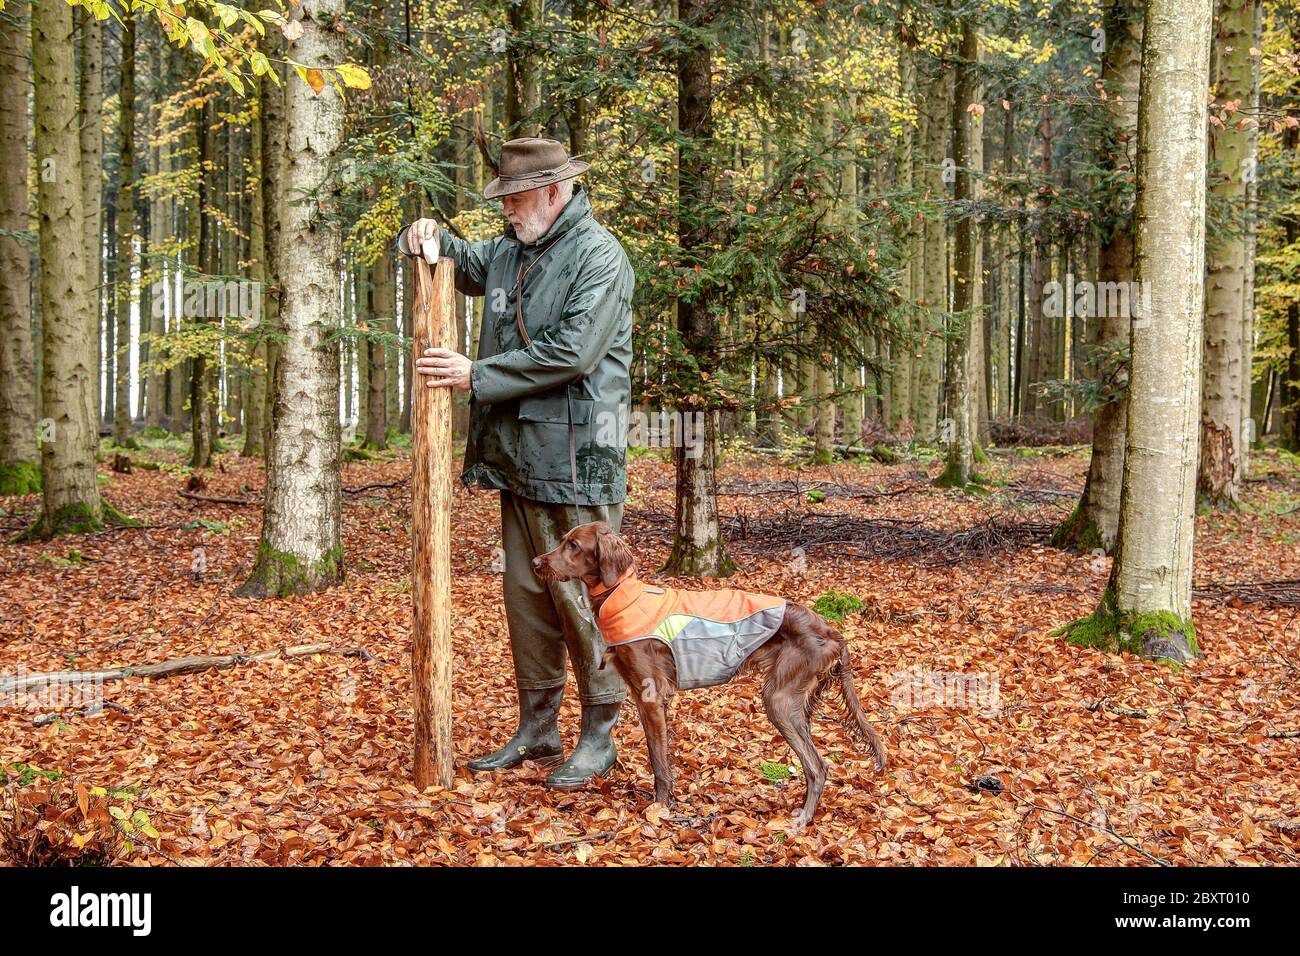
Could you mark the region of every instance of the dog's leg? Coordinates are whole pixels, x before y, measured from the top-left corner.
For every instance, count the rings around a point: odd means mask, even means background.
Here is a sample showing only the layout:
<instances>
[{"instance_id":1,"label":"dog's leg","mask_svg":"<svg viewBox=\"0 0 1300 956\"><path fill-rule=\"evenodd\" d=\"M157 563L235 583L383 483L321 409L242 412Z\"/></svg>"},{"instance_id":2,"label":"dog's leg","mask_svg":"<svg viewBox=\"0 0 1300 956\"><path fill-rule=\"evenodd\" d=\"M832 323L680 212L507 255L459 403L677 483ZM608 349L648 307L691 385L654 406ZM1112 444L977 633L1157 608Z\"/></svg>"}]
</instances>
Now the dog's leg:
<instances>
[{"instance_id":1,"label":"dog's leg","mask_svg":"<svg viewBox=\"0 0 1300 956\"><path fill-rule=\"evenodd\" d=\"M796 689L776 684L769 679L763 693L765 709L770 719L799 759L806 778L806 793L802 810L794 816L796 825L808 825L813 820L827 777L827 765L817 752L812 741L806 708L811 685L806 683Z\"/></svg>"},{"instance_id":2,"label":"dog's leg","mask_svg":"<svg viewBox=\"0 0 1300 956\"><path fill-rule=\"evenodd\" d=\"M655 800L666 806L671 804L674 783L671 762L671 756L667 724L667 699L659 694L658 689L651 683L645 687L634 692L640 717L648 748L655 780Z\"/></svg>"}]
</instances>

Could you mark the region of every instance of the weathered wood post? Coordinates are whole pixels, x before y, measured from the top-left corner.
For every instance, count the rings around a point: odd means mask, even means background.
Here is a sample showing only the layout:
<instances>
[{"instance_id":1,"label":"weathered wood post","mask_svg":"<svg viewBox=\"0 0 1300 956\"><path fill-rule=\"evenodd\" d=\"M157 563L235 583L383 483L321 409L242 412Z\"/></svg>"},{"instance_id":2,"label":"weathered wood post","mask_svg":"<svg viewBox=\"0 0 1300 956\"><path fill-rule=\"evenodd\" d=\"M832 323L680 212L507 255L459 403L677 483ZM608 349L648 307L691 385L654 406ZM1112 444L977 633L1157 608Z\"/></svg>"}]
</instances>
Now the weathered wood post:
<instances>
[{"instance_id":1,"label":"weathered wood post","mask_svg":"<svg viewBox=\"0 0 1300 956\"><path fill-rule=\"evenodd\" d=\"M413 449L412 584L413 625L412 680L414 692L414 774L416 787L422 791L431 786L450 788L453 780L453 752L451 728L452 675L450 564L451 456L452 403L451 388L428 388L418 381L411 383ZM420 258L413 259L415 281L413 343L417 356L430 347L454 348L454 260L442 257L434 268Z\"/></svg>"}]
</instances>

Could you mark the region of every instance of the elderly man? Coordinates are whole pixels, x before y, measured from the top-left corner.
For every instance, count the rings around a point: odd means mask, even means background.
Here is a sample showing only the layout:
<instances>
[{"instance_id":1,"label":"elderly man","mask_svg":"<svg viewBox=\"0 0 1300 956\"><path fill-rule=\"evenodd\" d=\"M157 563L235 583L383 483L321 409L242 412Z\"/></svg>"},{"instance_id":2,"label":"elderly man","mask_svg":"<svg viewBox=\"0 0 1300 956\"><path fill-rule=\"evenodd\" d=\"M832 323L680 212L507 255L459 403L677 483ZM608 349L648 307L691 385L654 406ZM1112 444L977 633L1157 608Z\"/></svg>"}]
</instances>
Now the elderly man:
<instances>
[{"instance_id":1,"label":"elderly man","mask_svg":"<svg viewBox=\"0 0 1300 956\"><path fill-rule=\"evenodd\" d=\"M425 386L470 388L471 416L462 481L500 491L505 605L520 713L517 731L502 749L470 761L471 770L514 769L527 759L553 763L564 757L557 719L566 678L565 657L571 657L582 708L581 735L572 755L547 777L547 786L571 790L607 773L617 759L611 736L626 691L613 668L600 669L603 645L577 583L546 584L535 576L531 559L556 547L567 530L589 521L604 520L619 528L626 489L625 437L610 423L621 422L630 397L633 272L620 243L594 219L587 193L574 181L590 164L569 157L560 143L545 139L516 139L502 146L498 176L484 190L485 199L501 198L509 224L502 236L480 242L461 241L430 219L420 219L400 232L396 246L403 255L450 256L456 264L455 286L461 293L487 298L477 361L453 351L431 348L415 361L416 372Z\"/></svg>"}]
</instances>

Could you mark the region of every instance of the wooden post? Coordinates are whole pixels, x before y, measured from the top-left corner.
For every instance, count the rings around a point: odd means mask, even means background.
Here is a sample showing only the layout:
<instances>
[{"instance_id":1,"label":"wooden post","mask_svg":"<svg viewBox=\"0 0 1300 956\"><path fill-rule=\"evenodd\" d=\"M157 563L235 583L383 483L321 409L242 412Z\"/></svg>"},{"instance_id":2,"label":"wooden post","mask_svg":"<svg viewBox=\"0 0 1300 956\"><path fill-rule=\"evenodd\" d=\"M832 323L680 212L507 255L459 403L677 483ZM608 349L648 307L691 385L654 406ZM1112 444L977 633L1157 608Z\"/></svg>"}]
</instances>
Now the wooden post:
<instances>
[{"instance_id":1,"label":"wooden post","mask_svg":"<svg viewBox=\"0 0 1300 956\"><path fill-rule=\"evenodd\" d=\"M452 677L450 562L451 460L451 388L428 388L417 381L411 384L413 450L412 583L413 626L412 679L414 694L414 773L416 788L422 791L431 786L449 789L453 781L453 751L451 729ZM416 356L431 347L454 348L454 261L443 257L435 267L416 257L413 344Z\"/></svg>"}]
</instances>

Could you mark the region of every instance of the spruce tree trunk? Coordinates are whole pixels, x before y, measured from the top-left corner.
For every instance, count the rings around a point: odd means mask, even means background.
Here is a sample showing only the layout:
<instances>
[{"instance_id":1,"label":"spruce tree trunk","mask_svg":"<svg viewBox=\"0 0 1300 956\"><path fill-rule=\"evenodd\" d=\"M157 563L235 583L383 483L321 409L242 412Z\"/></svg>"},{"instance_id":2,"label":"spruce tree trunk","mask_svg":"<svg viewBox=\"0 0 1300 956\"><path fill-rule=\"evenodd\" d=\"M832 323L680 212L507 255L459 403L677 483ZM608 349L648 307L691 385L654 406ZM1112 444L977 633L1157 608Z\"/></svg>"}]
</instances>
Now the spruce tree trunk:
<instances>
[{"instance_id":1,"label":"spruce tree trunk","mask_svg":"<svg viewBox=\"0 0 1300 956\"><path fill-rule=\"evenodd\" d=\"M275 336L283 332L283 324L280 319L280 307L282 300L282 212L284 208L282 185L285 167L285 71L275 63L275 58L283 56L283 36L279 31L269 30L264 40L266 51L280 77L280 84L274 84L270 77L262 76L262 95L259 105L266 107L262 115L262 193L267 282L263 298L264 323L268 336L266 347L266 393L263 411L263 448L269 449L275 411L278 405L275 391L280 344Z\"/></svg>"},{"instance_id":2,"label":"spruce tree trunk","mask_svg":"<svg viewBox=\"0 0 1300 956\"><path fill-rule=\"evenodd\" d=\"M204 105L192 109L187 137L197 155L201 172L200 180L187 204L188 242L185 282L201 283L208 246L208 217L203 211L209 194L206 182L208 177L209 145L207 109ZM196 469L210 466L214 434L208 408L209 358L202 349L196 352L190 363L189 405L191 433L191 452L190 465ZM202 314L190 317L192 323L201 324L209 320Z\"/></svg>"},{"instance_id":3,"label":"spruce tree trunk","mask_svg":"<svg viewBox=\"0 0 1300 956\"><path fill-rule=\"evenodd\" d=\"M918 354L919 372L913 399L916 440L931 445L936 439L942 392L947 304L946 281L947 270L946 229L944 212L941 207L926 214L924 226L923 300L926 311ZM928 86L920 107L927 112L925 147L925 180L926 192L931 202L940 203L948 198L948 186L943 176L946 145L951 119L950 68L944 64Z\"/></svg>"},{"instance_id":4,"label":"spruce tree trunk","mask_svg":"<svg viewBox=\"0 0 1300 956\"><path fill-rule=\"evenodd\" d=\"M542 0L512 0L507 6L512 36L507 48L507 94L506 101L508 138L542 136L538 115L541 105L541 87L539 79L539 58L531 50L527 41L519 39L518 35L539 28L543 15Z\"/></svg>"},{"instance_id":5,"label":"spruce tree trunk","mask_svg":"<svg viewBox=\"0 0 1300 956\"><path fill-rule=\"evenodd\" d=\"M1152 319L1133 322L1125 467L1118 538L1110 580L1096 615L1069 627L1071 642L1132 651L1147 657L1183 662L1197 653L1191 610L1192 561L1200 416L1201 355L1204 296L1205 229L1208 62L1213 13L1212 0L1149 0L1146 5L1139 114L1135 252L1137 280L1149 289Z\"/></svg>"},{"instance_id":6,"label":"spruce tree trunk","mask_svg":"<svg viewBox=\"0 0 1300 956\"><path fill-rule=\"evenodd\" d=\"M162 427L167 397L165 391L166 374L161 370L165 360L163 339L166 329L165 309L154 309L155 297L149 289L141 301L142 323L146 323L150 336L142 345L142 374L144 378L144 420L147 427ZM148 281L167 284L167 263L164 255L170 218L168 201L159 195L150 202L146 248L149 254L147 267L141 272L149 277ZM155 23L149 30L150 44L149 70L152 77L147 115L150 128L157 130L167 90L164 54L167 41ZM167 167L170 143L155 143L149 148L150 172L158 177ZM148 360L149 369L146 373L144 359Z\"/></svg>"},{"instance_id":7,"label":"spruce tree trunk","mask_svg":"<svg viewBox=\"0 0 1300 956\"><path fill-rule=\"evenodd\" d=\"M1112 553L1118 531L1128 400L1128 367L1090 370L1095 374L1114 374L1115 397L1095 411L1093 422L1093 440L1089 470L1081 500L1073 513L1054 531L1053 540L1058 546ZM1106 19L1107 47L1103 64L1102 84L1110 117L1099 160L1103 168L1119 173L1133 170L1136 158L1137 110L1141 62L1142 28L1140 0L1112 0ZM1098 283L1130 284L1134 267L1133 220L1129 191L1125 189L1112 194L1105 210L1107 237L1100 248ZM1097 340L1112 350L1128 344L1131 316L1105 307L1098 301Z\"/></svg>"},{"instance_id":8,"label":"spruce tree trunk","mask_svg":"<svg viewBox=\"0 0 1300 956\"><path fill-rule=\"evenodd\" d=\"M887 426L890 433L899 433L907 429L911 419L912 399L912 324L909 320L903 334L893 338L888 342L890 373L889 379L890 405ZM922 251L917 240L917 231L914 216L900 217L899 229L900 241L906 263L903 292L904 306L910 311L920 296L917 288L920 272L919 257ZM899 97L901 102L912 102L916 96L915 62L909 35L903 20L903 8L901 4L896 31L898 55ZM916 149L916 128L905 120L896 143L895 162L897 188L901 191L911 190L914 185L913 171Z\"/></svg>"},{"instance_id":9,"label":"spruce tree trunk","mask_svg":"<svg viewBox=\"0 0 1300 956\"><path fill-rule=\"evenodd\" d=\"M1207 251L1207 278L1205 300L1203 388L1201 414L1202 439L1198 481L1200 494L1216 509L1236 505L1241 474L1243 369L1244 295L1246 269L1246 239L1243 231L1247 194L1245 171L1250 147L1250 130L1238 127L1242 117L1234 113L1224 126L1213 125L1209 135L1209 159L1215 168L1209 192L1229 210L1231 227L1211 237ZM1220 0L1218 23L1213 48L1216 104L1249 103L1253 87L1254 0Z\"/></svg>"},{"instance_id":10,"label":"spruce tree trunk","mask_svg":"<svg viewBox=\"0 0 1300 956\"><path fill-rule=\"evenodd\" d=\"M983 128L979 114L967 107L977 102L979 46L974 26L969 19L963 21L954 99L953 156L956 167L955 199L960 217L955 224L953 314L962 331L950 342L946 387L946 404L952 427L944 438L948 442L945 467L936 484L964 489L972 480L978 419L979 377L983 374L977 362L980 353L975 343L982 339L979 312L982 286L981 245L974 207L979 203L980 192L975 173L982 173L982 157L977 147Z\"/></svg>"},{"instance_id":11,"label":"spruce tree trunk","mask_svg":"<svg viewBox=\"0 0 1300 956\"><path fill-rule=\"evenodd\" d=\"M27 242L17 236L31 231L28 189L28 39L17 23L28 4L12 4L8 12L14 19L0 19L0 276L4 276L0 286L0 495L33 493L40 490L40 479L33 347L30 320L30 250Z\"/></svg>"},{"instance_id":12,"label":"spruce tree trunk","mask_svg":"<svg viewBox=\"0 0 1300 956\"><path fill-rule=\"evenodd\" d=\"M285 81L286 155L283 195L316 197L315 202L286 205L282 211L282 317L285 335L277 370L277 405L268 457L262 535L254 568L239 593L244 596L267 597L306 593L338 584L343 578L341 507L338 347L327 338L343 326L337 286L341 256L341 227L333 217L320 215L317 205L336 211L341 197L337 168L344 124L344 106L340 92L327 82L316 93L292 71ZM345 62L345 37L333 27L344 11L344 0L304 0L298 9L304 31L287 45L287 57L310 68Z\"/></svg>"},{"instance_id":13,"label":"spruce tree trunk","mask_svg":"<svg viewBox=\"0 0 1300 956\"><path fill-rule=\"evenodd\" d=\"M113 438L116 445L130 447L136 445L132 436L132 412L130 398L131 374L131 307L133 284L135 221L134 112L135 90L135 19L127 15L120 27L121 40L118 131L119 159L119 181L117 193L115 287L113 291L116 304L116 352L115 356Z\"/></svg>"},{"instance_id":14,"label":"spruce tree trunk","mask_svg":"<svg viewBox=\"0 0 1300 956\"><path fill-rule=\"evenodd\" d=\"M678 189L680 214L678 239L685 259L707 254L710 237L705 216L713 174L712 65L710 46L690 38L678 56L678 125L680 132ZM673 546L664 571L669 574L718 577L731 573L735 567L725 551L718 517L715 468L717 444L716 416L706 407L703 416L703 441L689 448L684 441L674 443L673 456L676 478L675 527ZM701 299L677 302L677 324L684 346L696 356L701 371L711 373L717 368L718 329L708 301ZM708 0L679 0L680 19L700 30L707 29ZM692 421L698 409L683 405L677 410Z\"/></svg>"},{"instance_id":15,"label":"spruce tree trunk","mask_svg":"<svg viewBox=\"0 0 1300 956\"><path fill-rule=\"evenodd\" d=\"M96 376L93 369L96 326L86 295L87 265L78 106L74 74L73 9L63 3L34 3L31 12L31 36L35 107L35 152L44 175L37 175L41 303L43 323L42 413L53 425L42 437L41 451L43 510L31 533L38 537L97 529L106 515L98 491L95 467L96 430L94 399Z\"/></svg>"},{"instance_id":16,"label":"spruce tree trunk","mask_svg":"<svg viewBox=\"0 0 1300 956\"><path fill-rule=\"evenodd\" d=\"M251 331L257 337L251 350L247 401L244 410L244 443L240 454L245 457L262 457L265 452L265 413L267 401L267 329L265 309L269 296L267 292L268 279L265 204L264 115L268 95L280 95L279 90L268 77L262 77L258 87L258 97L254 107L250 143L252 170L249 242L251 260L251 279L261 288L260 303L263 312L255 316L256 324Z\"/></svg>"},{"instance_id":17,"label":"spruce tree trunk","mask_svg":"<svg viewBox=\"0 0 1300 956\"><path fill-rule=\"evenodd\" d=\"M384 348L381 341L370 337L365 343L368 391L366 404L367 412L365 436L365 447L382 451L386 446L386 370ZM385 254L370 268L361 272L366 281L361 300L365 303L365 320L371 334L383 330L382 320L376 308L378 276L381 261L386 263L389 258Z\"/></svg>"}]
</instances>

